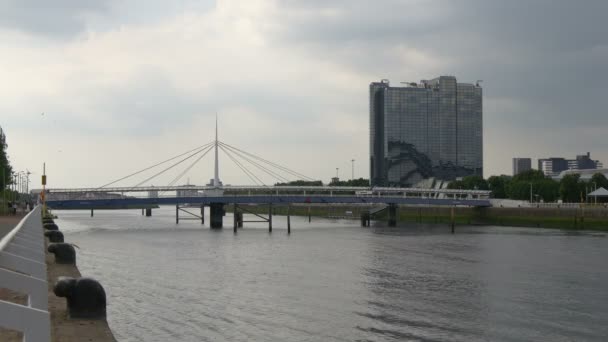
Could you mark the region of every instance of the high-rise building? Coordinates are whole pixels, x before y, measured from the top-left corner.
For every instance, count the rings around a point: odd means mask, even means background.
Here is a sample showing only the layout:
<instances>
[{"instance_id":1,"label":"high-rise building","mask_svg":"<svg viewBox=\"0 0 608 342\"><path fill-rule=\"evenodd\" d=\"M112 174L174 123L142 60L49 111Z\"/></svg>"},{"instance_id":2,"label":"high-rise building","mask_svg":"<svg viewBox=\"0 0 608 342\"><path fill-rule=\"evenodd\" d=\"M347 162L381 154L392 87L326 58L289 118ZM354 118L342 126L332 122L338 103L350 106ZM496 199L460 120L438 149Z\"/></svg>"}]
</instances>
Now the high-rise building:
<instances>
[{"instance_id":1,"label":"high-rise building","mask_svg":"<svg viewBox=\"0 0 608 342\"><path fill-rule=\"evenodd\" d=\"M526 171L531 170L531 158L513 158L513 174L514 176L522 172Z\"/></svg>"},{"instance_id":2,"label":"high-rise building","mask_svg":"<svg viewBox=\"0 0 608 342\"><path fill-rule=\"evenodd\" d=\"M411 186L424 179L432 177L444 180L450 180L469 175L483 175L482 88L477 84L457 83L456 78L451 76L443 76L430 80L424 80L419 83L408 83L400 87L391 87L388 80L370 83L370 177L372 186Z\"/></svg>"},{"instance_id":3,"label":"high-rise building","mask_svg":"<svg viewBox=\"0 0 608 342\"><path fill-rule=\"evenodd\" d=\"M561 172L568 169L568 160L561 158L553 157L551 158L538 159L538 169L543 172L546 176L553 177L557 175Z\"/></svg>"},{"instance_id":4,"label":"high-rise building","mask_svg":"<svg viewBox=\"0 0 608 342\"><path fill-rule=\"evenodd\" d=\"M576 159L555 158L538 159L538 167L546 176L555 177L559 175L562 171L571 170L576 170L599 169L603 167L603 164L598 160L592 160L588 151L586 154L576 156Z\"/></svg>"}]
</instances>

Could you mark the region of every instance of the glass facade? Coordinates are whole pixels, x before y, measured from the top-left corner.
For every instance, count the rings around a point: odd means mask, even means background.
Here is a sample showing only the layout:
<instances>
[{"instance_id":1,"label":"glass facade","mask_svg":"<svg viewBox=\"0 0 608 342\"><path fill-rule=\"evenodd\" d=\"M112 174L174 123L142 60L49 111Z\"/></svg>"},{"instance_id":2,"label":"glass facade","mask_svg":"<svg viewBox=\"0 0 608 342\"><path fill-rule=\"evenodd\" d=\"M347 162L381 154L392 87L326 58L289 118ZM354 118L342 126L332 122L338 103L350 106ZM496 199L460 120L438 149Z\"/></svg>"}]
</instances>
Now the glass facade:
<instances>
[{"instance_id":1,"label":"glass facade","mask_svg":"<svg viewBox=\"0 0 608 342\"><path fill-rule=\"evenodd\" d=\"M483 173L482 126L482 89L478 85L457 83L455 77L443 76L432 80L409 84L404 87L391 87L388 80L370 83L370 178L373 186L388 186L403 187L412 186L421 180L433 177L444 180L451 180L463 176Z\"/></svg>"}]
</instances>

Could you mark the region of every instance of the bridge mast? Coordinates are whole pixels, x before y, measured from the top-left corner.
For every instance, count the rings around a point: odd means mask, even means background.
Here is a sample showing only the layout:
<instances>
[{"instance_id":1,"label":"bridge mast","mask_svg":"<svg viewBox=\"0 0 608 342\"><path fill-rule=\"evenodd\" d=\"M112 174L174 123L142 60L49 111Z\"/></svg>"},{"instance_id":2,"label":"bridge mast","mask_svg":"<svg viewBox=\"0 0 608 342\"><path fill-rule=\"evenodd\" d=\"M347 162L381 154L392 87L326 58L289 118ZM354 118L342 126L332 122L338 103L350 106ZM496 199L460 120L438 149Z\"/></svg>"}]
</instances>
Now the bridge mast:
<instances>
[{"instance_id":1,"label":"bridge mast","mask_svg":"<svg viewBox=\"0 0 608 342\"><path fill-rule=\"evenodd\" d=\"M215 137L215 167L214 180L213 184L216 188L220 185L219 178L219 171L218 150L218 133L217 112L216 114L216 118Z\"/></svg>"}]
</instances>

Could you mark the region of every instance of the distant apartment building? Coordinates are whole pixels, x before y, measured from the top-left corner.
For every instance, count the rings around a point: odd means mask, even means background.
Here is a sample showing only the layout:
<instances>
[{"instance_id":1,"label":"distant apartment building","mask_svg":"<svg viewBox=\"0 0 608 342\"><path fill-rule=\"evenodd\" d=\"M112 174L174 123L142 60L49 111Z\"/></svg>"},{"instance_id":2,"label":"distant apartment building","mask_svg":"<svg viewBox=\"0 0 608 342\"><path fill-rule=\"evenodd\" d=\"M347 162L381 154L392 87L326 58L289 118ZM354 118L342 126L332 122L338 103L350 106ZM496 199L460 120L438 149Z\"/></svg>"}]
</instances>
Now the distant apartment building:
<instances>
[{"instance_id":1,"label":"distant apartment building","mask_svg":"<svg viewBox=\"0 0 608 342\"><path fill-rule=\"evenodd\" d=\"M532 163L531 158L513 158L513 175L517 175L518 174L532 169Z\"/></svg>"},{"instance_id":2,"label":"distant apartment building","mask_svg":"<svg viewBox=\"0 0 608 342\"><path fill-rule=\"evenodd\" d=\"M407 83L403 86L391 87L388 80L370 83L369 105L370 117L370 178L372 186L407 187L432 177L444 180L450 180L469 175L483 175L482 88L477 84L458 83L454 76L443 76L430 80L424 80L419 83Z\"/></svg>"},{"instance_id":3,"label":"distant apartment building","mask_svg":"<svg viewBox=\"0 0 608 342\"><path fill-rule=\"evenodd\" d=\"M553 177L557 177L562 172L568 170L581 170L600 169L604 166L599 160L592 160L589 151L585 154L576 156L576 159L555 158L539 159L538 162L538 167L546 176Z\"/></svg>"}]
</instances>

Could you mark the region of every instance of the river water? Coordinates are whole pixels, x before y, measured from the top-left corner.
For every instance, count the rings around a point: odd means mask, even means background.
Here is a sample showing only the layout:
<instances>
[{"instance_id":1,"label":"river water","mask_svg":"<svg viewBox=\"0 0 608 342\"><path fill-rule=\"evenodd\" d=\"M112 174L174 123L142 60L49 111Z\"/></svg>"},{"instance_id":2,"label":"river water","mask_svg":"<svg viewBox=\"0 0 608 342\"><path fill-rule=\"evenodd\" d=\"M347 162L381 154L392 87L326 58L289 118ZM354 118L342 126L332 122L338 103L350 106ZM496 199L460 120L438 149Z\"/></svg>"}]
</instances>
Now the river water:
<instances>
[{"instance_id":1,"label":"river water","mask_svg":"<svg viewBox=\"0 0 608 342\"><path fill-rule=\"evenodd\" d=\"M263 223L248 223L234 236L230 213L223 219L228 228L214 232L195 221L182 221L176 226L173 207L153 210L153 217L142 217L140 211L96 211L93 218L86 211L62 211L56 221L66 235L66 241L77 244L77 263L82 274L98 279L106 290L108 298L108 321L118 340L125 341L608 341L608 238L602 233L576 233L556 230L504 227L457 227L453 236L446 226L407 225L396 228L379 227L361 228L357 221L292 218L292 234L287 236L285 217L274 217L272 235Z\"/></svg>"}]
</instances>

